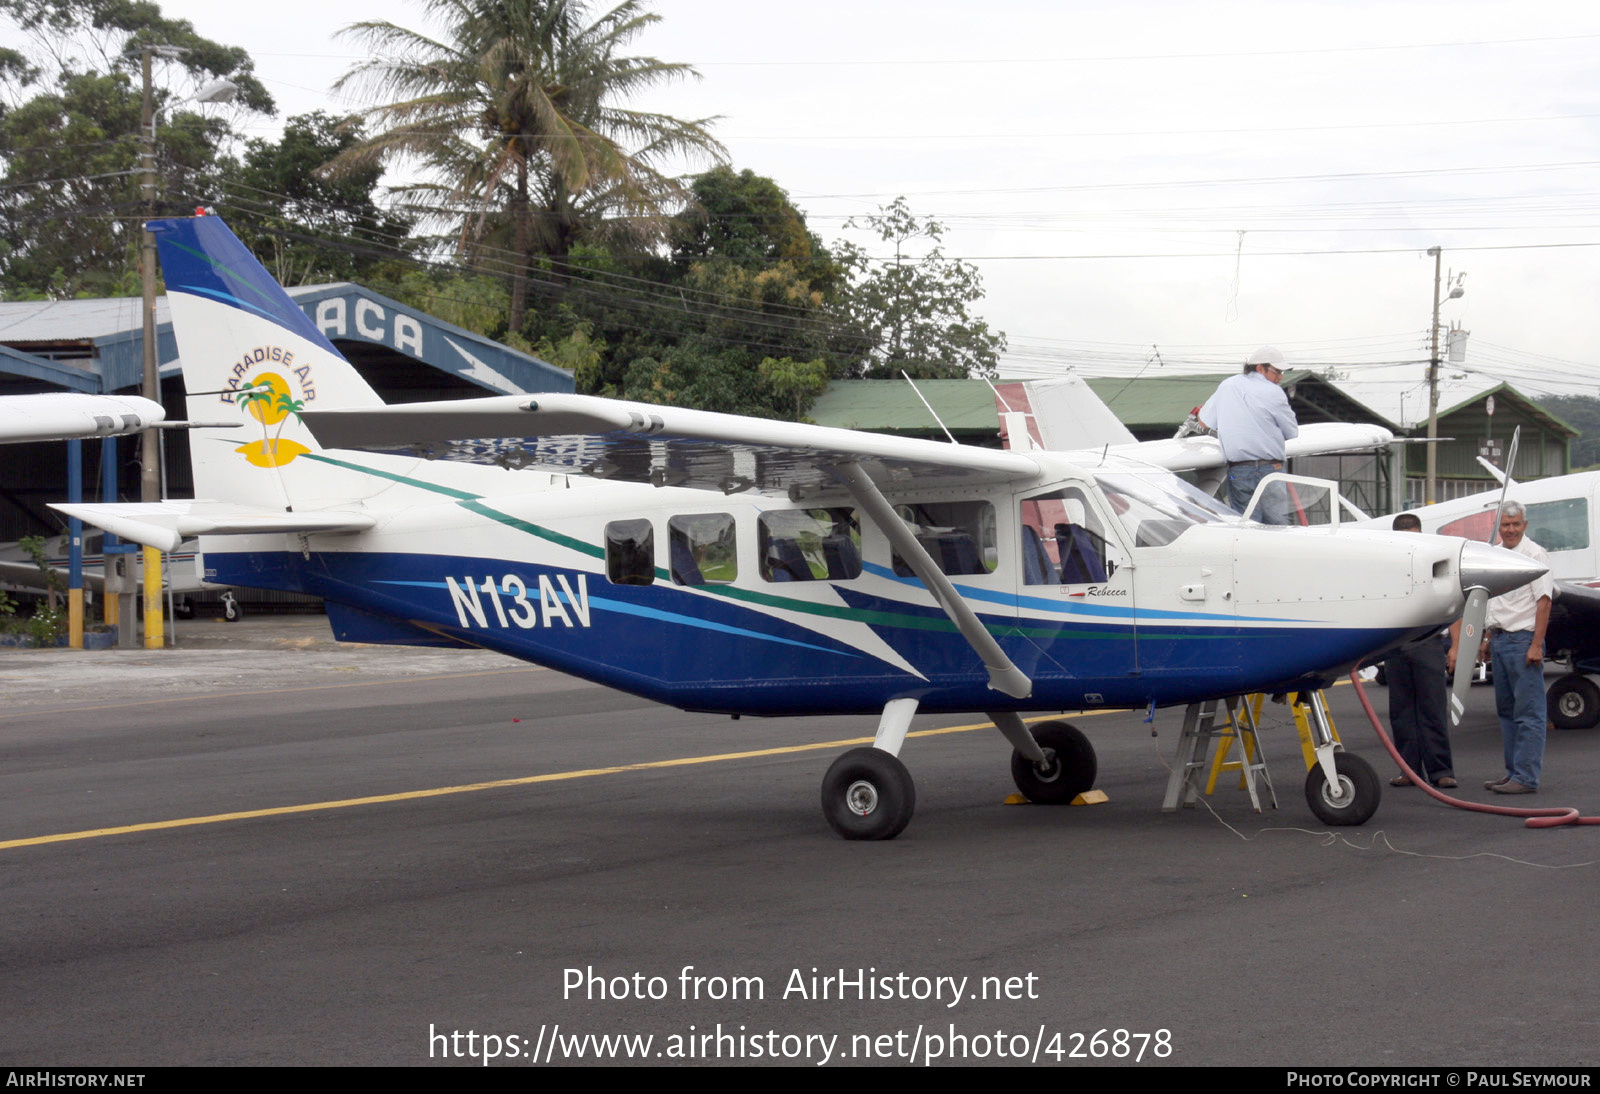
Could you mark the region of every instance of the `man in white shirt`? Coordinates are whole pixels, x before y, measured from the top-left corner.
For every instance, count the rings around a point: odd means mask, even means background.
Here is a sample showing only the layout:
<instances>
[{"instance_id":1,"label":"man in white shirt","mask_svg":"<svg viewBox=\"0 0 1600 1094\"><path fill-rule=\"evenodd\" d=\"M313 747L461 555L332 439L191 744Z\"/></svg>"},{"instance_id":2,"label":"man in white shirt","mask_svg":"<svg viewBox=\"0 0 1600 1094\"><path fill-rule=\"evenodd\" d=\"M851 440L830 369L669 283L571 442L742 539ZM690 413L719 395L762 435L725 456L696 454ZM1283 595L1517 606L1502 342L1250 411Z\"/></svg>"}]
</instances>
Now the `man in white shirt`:
<instances>
[{"instance_id":1,"label":"man in white shirt","mask_svg":"<svg viewBox=\"0 0 1600 1094\"><path fill-rule=\"evenodd\" d=\"M1298 437L1298 423L1280 384L1286 364L1283 354L1271 346L1262 346L1247 359L1244 373L1225 380L1198 413L1203 425L1216 431L1228 469L1228 503L1243 513L1262 477L1284 468L1286 440ZM1256 518L1268 524L1290 524L1286 497L1280 488L1265 495Z\"/></svg>"},{"instance_id":2,"label":"man in white shirt","mask_svg":"<svg viewBox=\"0 0 1600 1094\"><path fill-rule=\"evenodd\" d=\"M1489 601L1485 636L1479 656L1492 661L1497 711L1502 730L1505 776L1485 783L1485 788L1501 794L1530 794L1538 789L1546 738L1547 715L1543 674L1543 648L1554 588L1549 572L1534 582ZM1548 554L1525 535L1527 524L1525 507L1509 499L1500 510L1500 545L1549 566ZM1452 629L1452 647L1447 658L1449 672L1454 673L1460 628L1459 621Z\"/></svg>"}]
</instances>

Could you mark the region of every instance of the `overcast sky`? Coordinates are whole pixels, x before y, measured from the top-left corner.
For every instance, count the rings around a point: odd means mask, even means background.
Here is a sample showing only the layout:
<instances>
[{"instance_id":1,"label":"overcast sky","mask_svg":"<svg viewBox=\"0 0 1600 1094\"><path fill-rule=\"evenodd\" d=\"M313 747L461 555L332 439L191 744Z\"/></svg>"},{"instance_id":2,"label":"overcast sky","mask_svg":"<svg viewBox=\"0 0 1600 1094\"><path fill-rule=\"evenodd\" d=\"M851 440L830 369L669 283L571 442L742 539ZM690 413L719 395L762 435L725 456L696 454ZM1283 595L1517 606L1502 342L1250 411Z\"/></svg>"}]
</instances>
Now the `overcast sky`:
<instances>
[{"instance_id":1,"label":"overcast sky","mask_svg":"<svg viewBox=\"0 0 1600 1094\"><path fill-rule=\"evenodd\" d=\"M915 210L946 224L945 251L979 265L988 291L980 312L1011 341L1001 374L1147 375L1231 366L1260 343L1278 344L1296 364L1335 364L1407 390L1420 380L1427 351L1434 268L1426 248L1442 246L1446 270L1466 271L1465 295L1441 311L1472 332L1466 366L1534 390L1600 394L1600 332L1589 308L1600 295L1600 63L1600 8L1592 4L1466 0L1403 2L1161 2L820 0L785 6L721 0L657 0L661 21L640 37L633 52L696 65L704 78L632 104L685 117L721 116L716 128L735 166L770 176L786 189L824 241L846 235L842 222L905 194ZM425 26L420 6L367 0L290 0L243 7L203 0L162 0L163 11L191 19L202 34L249 49L283 116L318 108L344 112L361 106L327 89L359 56L334 32L364 18Z\"/></svg>"}]
</instances>

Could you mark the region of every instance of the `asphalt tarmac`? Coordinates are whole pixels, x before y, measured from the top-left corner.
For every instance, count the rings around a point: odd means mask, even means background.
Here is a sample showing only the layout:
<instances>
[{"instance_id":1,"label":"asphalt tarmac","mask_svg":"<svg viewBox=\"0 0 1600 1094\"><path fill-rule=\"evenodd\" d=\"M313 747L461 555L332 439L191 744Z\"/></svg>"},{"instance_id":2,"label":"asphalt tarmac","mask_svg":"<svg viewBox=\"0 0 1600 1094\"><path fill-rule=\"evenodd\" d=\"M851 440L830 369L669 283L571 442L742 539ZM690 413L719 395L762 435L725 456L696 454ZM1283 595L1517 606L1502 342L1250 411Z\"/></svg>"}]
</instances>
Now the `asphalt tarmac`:
<instances>
[{"instance_id":1,"label":"asphalt tarmac","mask_svg":"<svg viewBox=\"0 0 1600 1094\"><path fill-rule=\"evenodd\" d=\"M1517 820L1462 812L1387 785L1378 815L1363 828L1326 829L1305 806L1303 765L1283 708L1269 709L1265 738L1281 808L1258 815L1230 781L1199 809L1159 812L1182 711L1127 714L1084 716L1109 803L1077 808L1010 805L1009 748L975 717L919 717L903 755L917 781L918 813L891 843L843 843L824 824L816 800L823 771L874 719L730 719L681 713L487 653L339 646L319 618L181 625L178 651L0 651L0 985L0 1065L373 1064L535 1066L585 1062L1036 1063L1042 1066L1289 1065L1583 1065L1595 1063L1595 933L1600 827L1529 831ZM1600 812L1600 731L1551 733L1539 803ZM1491 689L1476 688L1454 748L1464 799L1490 801L1481 781L1500 772ZM1394 773L1346 685L1330 693L1346 746Z\"/></svg>"}]
</instances>

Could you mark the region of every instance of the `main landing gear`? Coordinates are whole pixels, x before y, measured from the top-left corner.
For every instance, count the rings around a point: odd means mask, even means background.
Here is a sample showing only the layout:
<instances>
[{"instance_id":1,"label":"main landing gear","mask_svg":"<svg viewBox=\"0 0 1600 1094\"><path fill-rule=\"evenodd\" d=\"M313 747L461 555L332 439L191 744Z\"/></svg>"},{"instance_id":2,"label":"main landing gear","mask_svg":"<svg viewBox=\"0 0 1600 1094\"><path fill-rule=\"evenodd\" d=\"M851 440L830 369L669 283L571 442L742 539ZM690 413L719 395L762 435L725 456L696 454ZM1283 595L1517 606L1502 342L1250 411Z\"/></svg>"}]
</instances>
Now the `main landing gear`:
<instances>
[{"instance_id":1,"label":"main landing gear","mask_svg":"<svg viewBox=\"0 0 1600 1094\"><path fill-rule=\"evenodd\" d=\"M1558 729L1591 728L1600 723L1600 689L1583 674L1575 673L1557 679L1547 690L1547 704L1550 722Z\"/></svg>"},{"instance_id":2,"label":"main landing gear","mask_svg":"<svg viewBox=\"0 0 1600 1094\"><path fill-rule=\"evenodd\" d=\"M821 799L824 816L836 833L847 840L891 840L907 827L915 807L915 786L909 772L898 756L919 701L901 698L885 705L873 747L855 748L839 757L830 767L822 782ZM1067 804L1092 787L1098 770L1093 747L1082 732L1062 721L1043 722L1030 732L1015 712L994 712L989 717L1013 745L1012 774L1018 789L1031 801L1040 804Z\"/></svg>"}]
</instances>

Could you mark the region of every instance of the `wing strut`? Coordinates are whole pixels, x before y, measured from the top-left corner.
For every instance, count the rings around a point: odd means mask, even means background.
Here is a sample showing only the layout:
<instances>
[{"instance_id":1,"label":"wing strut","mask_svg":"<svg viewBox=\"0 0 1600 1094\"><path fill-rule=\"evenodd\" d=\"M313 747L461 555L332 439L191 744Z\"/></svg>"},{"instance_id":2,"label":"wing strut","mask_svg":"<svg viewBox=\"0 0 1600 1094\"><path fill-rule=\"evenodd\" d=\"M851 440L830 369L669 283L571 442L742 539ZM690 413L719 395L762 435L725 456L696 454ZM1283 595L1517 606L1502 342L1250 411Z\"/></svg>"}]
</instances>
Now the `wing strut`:
<instances>
[{"instance_id":1,"label":"wing strut","mask_svg":"<svg viewBox=\"0 0 1600 1094\"><path fill-rule=\"evenodd\" d=\"M895 550L910 566L983 662L989 674L989 687L1015 698L1027 698L1032 692L1032 681L1007 656L921 544L896 514L870 477L854 461L835 465L831 468L844 482L857 503L884 534Z\"/></svg>"}]
</instances>

